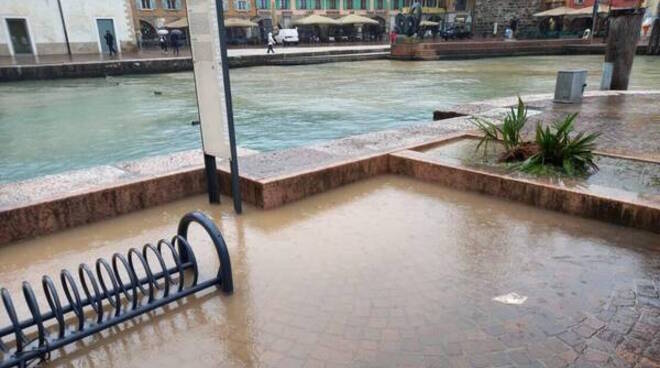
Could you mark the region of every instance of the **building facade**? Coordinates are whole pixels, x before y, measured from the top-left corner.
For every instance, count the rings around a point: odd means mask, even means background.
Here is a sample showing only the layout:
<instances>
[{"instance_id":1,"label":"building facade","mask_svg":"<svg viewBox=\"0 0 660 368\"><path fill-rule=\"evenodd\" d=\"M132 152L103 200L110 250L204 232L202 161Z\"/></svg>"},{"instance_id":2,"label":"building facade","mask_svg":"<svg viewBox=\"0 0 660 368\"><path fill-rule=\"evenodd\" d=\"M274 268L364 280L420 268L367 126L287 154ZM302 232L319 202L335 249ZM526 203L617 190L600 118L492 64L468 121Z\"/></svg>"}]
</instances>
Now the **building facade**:
<instances>
[{"instance_id":1,"label":"building facade","mask_svg":"<svg viewBox=\"0 0 660 368\"><path fill-rule=\"evenodd\" d=\"M136 35L144 41L153 40L157 38L157 29L162 28L187 28L186 0L128 0L130 4L132 15L132 22Z\"/></svg>"},{"instance_id":2,"label":"building facade","mask_svg":"<svg viewBox=\"0 0 660 368\"><path fill-rule=\"evenodd\" d=\"M475 35L482 36L487 36L492 35L496 30L498 35L503 34L505 27L510 25L512 19L517 19L518 31L524 32L528 30L537 28L537 19L532 15L548 8L549 4L544 0L477 0L474 9L474 27L473 31Z\"/></svg>"},{"instance_id":3,"label":"building facade","mask_svg":"<svg viewBox=\"0 0 660 368\"><path fill-rule=\"evenodd\" d=\"M106 30L114 35L115 47L119 52L133 50L136 44L131 19L131 9L126 0L3 0L0 3L0 56L29 55L77 54L92 54L105 52L108 48L103 37Z\"/></svg>"}]
</instances>

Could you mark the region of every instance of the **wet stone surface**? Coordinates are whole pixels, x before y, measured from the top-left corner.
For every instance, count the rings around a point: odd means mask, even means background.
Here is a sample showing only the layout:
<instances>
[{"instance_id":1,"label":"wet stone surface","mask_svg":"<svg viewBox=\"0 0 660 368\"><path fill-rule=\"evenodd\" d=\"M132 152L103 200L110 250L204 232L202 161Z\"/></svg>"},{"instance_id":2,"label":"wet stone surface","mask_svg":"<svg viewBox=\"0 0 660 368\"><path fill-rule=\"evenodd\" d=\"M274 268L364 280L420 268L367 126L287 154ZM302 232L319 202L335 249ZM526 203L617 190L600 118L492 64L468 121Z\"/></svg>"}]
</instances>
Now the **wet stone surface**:
<instances>
[{"instance_id":1,"label":"wet stone surface","mask_svg":"<svg viewBox=\"0 0 660 368\"><path fill-rule=\"evenodd\" d=\"M0 284L18 295L24 278L37 286L42 274L54 275L62 268L74 269L79 264L171 235L181 214L198 208L212 215L226 238L231 255L236 291L231 297L215 292L201 294L96 337L56 354L47 366L131 367L143 366L176 367L186 366L213 367L656 367L660 366L660 235L567 216L492 198L443 188L392 175L358 183L266 212L247 206L242 217L234 216L228 198L219 206L209 206L202 196L42 238L0 248ZM191 240L204 275L214 272L214 251L200 232L192 231ZM492 298L513 292L529 298L519 306L496 302Z\"/></svg>"}]
</instances>

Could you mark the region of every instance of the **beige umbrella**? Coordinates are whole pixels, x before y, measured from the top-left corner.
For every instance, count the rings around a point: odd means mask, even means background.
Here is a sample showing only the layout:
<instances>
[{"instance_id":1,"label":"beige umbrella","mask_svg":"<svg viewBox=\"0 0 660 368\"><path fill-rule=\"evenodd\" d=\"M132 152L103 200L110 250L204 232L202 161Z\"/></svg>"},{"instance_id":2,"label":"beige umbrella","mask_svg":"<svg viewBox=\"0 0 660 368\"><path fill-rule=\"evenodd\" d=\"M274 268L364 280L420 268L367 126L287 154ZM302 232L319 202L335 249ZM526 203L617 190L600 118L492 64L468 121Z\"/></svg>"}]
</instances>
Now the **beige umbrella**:
<instances>
[{"instance_id":1,"label":"beige umbrella","mask_svg":"<svg viewBox=\"0 0 660 368\"><path fill-rule=\"evenodd\" d=\"M376 25L380 23L379 22L373 19L362 16L355 14L350 14L338 19L339 23L343 25L356 24L372 24Z\"/></svg>"},{"instance_id":2,"label":"beige umbrella","mask_svg":"<svg viewBox=\"0 0 660 368\"><path fill-rule=\"evenodd\" d=\"M420 22L420 26L436 27L440 24L437 22L425 20Z\"/></svg>"},{"instance_id":3,"label":"beige umbrella","mask_svg":"<svg viewBox=\"0 0 660 368\"><path fill-rule=\"evenodd\" d=\"M183 28L188 27L188 23L187 18L181 18L177 20L166 24L165 25L166 28Z\"/></svg>"},{"instance_id":4,"label":"beige umbrella","mask_svg":"<svg viewBox=\"0 0 660 368\"><path fill-rule=\"evenodd\" d=\"M258 24L245 19L235 18L227 18L224 20L224 24L226 28L239 28L243 27L244 28L256 27L259 25Z\"/></svg>"},{"instance_id":5,"label":"beige umbrella","mask_svg":"<svg viewBox=\"0 0 660 368\"><path fill-rule=\"evenodd\" d=\"M533 14L534 17L549 17L562 16L570 14L574 9L562 6L555 8L551 9L541 12Z\"/></svg>"},{"instance_id":6,"label":"beige umbrella","mask_svg":"<svg viewBox=\"0 0 660 368\"><path fill-rule=\"evenodd\" d=\"M578 9L572 9L572 11L567 14L571 16L582 17L586 16L591 17L593 14L593 8L594 7L591 6ZM603 14L608 13L610 9L610 7L606 5L602 5L604 6L599 6L598 13ZM616 8L611 8L614 9Z\"/></svg>"},{"instance_id":7,"label":"beige umbrella","mask_svg":"<svg viewBox=\"0 0 660 368\"><path fill-rule=\"evenodd\" d=\"M313 14L306 17L292 21L294 25L340 25L341 23L334 19L322 16L315 14Z\"/></svg>"}]
</instances>

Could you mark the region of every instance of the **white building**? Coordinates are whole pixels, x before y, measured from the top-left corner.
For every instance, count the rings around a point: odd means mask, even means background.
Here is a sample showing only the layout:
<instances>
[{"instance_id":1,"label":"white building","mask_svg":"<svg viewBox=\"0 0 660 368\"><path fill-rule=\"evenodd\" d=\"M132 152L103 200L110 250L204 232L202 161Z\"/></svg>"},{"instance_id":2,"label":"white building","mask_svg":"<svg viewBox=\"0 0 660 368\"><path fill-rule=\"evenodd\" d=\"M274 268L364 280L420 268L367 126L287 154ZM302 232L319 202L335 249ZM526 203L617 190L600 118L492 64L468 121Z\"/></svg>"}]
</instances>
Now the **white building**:
<instances>
[{"instance_id":1,"label":"white building","mask_svg":"<svg viewBox=\"0 0 660 368\"><path fill-rule=\"evenodd\" d=\"M67 54L69 49L72 54L90 54L107 52L108 48L103 37L108 29L114 36L116 50L120 52L134 49L136 43L132 22L131 7L127 0L0 0L0 56L17 55L42 55Z\"/></svg>"}]
</instances>

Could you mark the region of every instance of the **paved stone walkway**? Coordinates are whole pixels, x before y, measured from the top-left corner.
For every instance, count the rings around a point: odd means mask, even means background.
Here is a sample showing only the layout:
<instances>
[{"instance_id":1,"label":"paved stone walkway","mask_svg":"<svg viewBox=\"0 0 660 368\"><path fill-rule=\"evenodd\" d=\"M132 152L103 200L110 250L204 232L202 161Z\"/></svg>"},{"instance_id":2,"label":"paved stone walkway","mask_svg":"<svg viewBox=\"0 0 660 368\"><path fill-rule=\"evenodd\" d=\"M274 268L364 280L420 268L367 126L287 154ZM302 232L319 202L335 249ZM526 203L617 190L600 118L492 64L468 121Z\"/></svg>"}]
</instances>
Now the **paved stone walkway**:
<instances>
[{"instance_id":1,"label":"paved stone walkway","mask_svg":"<svg viewBox=\"0 0 660 368\"><path fill-rule=\"evenodd\" d=\"M66 356L55 352L51 366L128 367L188 367L252 367L405 368L554 367L660 367L660 235L536 209L532 207L395 176L387 176L357 183L273 210L261 211L246 205L244 215L234 216L229 199L220 206L209 206L204 195L44 237L0 247L0 284L18 296L23 279L38 285L42 274L56 275L62 267L69 268L170 235L181 215L193 209L205 211L215 219L227 242L231 256L235 291L230 297L217 292L192 297L67 350ZM203 275L215 272L214 247L197 231L190 238ZM492 298L512 292L528 297L522 305L505 305Z\"/></svg>"},{"instance_id":2,"label":"paved stone walkway","mask_svg":"<svg viewBox=\"0 0 660 368\"><path fill-rule=\"evenodd\" d=\"M588 91L581 104L557 104L552 102L553 96L549 94L525 96L523 98L530 110L536 110L536 115L531 115L525 132L532 138L537 121L547 124L565 117L572 113L579 113L575 125L576 131L595 132L602 133L596 141L598 151L660 162L660 113L657 108L660 91ZM462 105L449 109L456 113L497 118L503 117L510 107L517 104L517 98L505 98Z\"/></svg>"},{"instance_id":3,"label":"paved stone walkway","mask_svg":"<svg viewBox=\"0 0 660 368\"><path fill-rule=\"evenodd\" d=\"M63 64L93 62L158 59L169 58L190 58L190 51L188 48L182 48L179 57L174 56L171 51L168 53L164 53L159 50L152 49L129 53L124 53L116 57L111 58L106 55L75 55L71 58L66 55L51 55L41 56L37 58L31 57L0 57L0 66L32 65L49 64ZM390 47L388 44L372 44L369 45L327 46L313 46L275 47L276 54L287 54L320 53L342 51L366 51L364 52L386 49ZM265 48L237 48L228 50L228 57L234 57L264 55L266 50Z\"/></svg>"}]
</instances>

